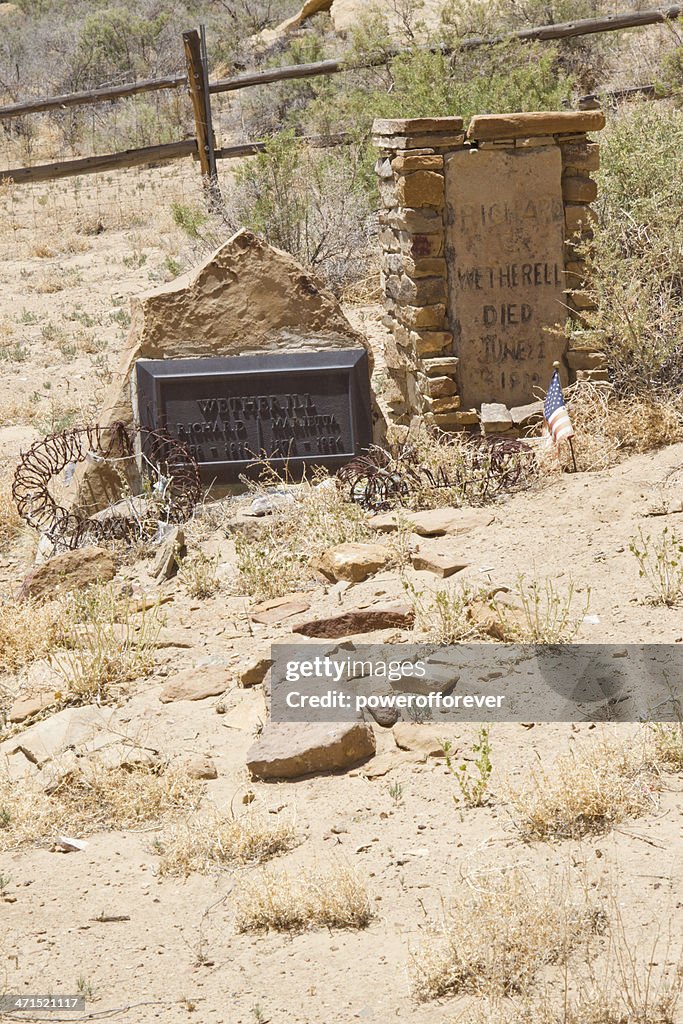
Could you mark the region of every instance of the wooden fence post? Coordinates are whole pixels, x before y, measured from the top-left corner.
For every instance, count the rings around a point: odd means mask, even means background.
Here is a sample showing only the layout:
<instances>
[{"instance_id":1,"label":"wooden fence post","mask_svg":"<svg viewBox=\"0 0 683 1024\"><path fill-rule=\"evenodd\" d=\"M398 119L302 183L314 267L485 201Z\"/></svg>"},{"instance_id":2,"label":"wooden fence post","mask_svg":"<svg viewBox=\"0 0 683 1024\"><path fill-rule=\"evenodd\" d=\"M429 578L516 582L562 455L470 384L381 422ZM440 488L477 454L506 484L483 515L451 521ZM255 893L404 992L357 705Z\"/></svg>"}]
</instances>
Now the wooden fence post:
<instances>
[{"instance_id":1,"label":"wooden fence post","mask_svg":"<svg viewBox=\"0 0 683 1024\"><path fill-rule=\"evenodd\" d=\"M211 210L222 207L222 198L218 183L215 155L215 145L213 133L206 62L202 54L203 47L199 32L195 29L182 34L186 59L188 82L195 120L198 153L201 173L203 178L205 198Z\"/></svg>"}]
</instances>

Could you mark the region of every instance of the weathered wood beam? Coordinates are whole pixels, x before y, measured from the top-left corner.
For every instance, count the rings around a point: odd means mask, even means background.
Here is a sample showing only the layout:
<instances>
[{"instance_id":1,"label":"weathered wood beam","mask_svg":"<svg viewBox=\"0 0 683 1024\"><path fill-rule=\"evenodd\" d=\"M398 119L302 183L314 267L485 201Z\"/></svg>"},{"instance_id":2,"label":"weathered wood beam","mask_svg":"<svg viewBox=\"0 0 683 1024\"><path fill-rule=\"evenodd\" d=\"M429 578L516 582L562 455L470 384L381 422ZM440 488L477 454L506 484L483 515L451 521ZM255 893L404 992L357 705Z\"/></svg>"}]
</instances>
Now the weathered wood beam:
<instances>
[{"instance_id":1,"label":"weathered wood beam","mask_svg":"<svg viewBox=\"0 0 683 1024\"><path fill-rule=\"evenodd\" d=\"M33 100L0 107L0 120L13 118L29 114L64 109L68 107L101 103L108 100L116 100L143 93L181 87L187 84L187 75L179 74L163 78L144 80L135 83L114 87L106 87L47 98Z\"/></svg>"},{"instance_id":2,"label":"weathered wood beam","mask_svg":"<svg viewBox=\"0 0 683 1024\"><path fill-rule=\"evenodd\" d=\"M91 173L100 173L112 170L142 165L149 163L165 162L196 155L197 151L196 140L190 139L160 145L129 150L125 152L94 156L27 167L22 167L0 171L0 180L11 180L16 184L32 183Z\"/></svg>"}]
</instances>

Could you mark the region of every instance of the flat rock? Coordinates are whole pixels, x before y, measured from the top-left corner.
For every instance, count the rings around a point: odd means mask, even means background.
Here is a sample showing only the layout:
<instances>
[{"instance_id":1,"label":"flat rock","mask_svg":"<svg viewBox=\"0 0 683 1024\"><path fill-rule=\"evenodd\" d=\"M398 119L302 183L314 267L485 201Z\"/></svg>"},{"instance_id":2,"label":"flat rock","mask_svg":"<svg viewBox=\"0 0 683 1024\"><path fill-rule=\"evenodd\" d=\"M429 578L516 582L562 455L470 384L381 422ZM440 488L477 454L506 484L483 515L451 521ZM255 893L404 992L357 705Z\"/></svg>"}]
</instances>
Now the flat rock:
<instances>
[{"instance_id":1,"label":"flat rock","mask_svg":"<svg viewBox=\"0 0 683 1024\"><path fill-rule=\"evenodd\" d=\"M0 755L8 756L19 750L39 768L63 752L70 747L82 747L99 733L108 729L114 712L112 708L102 708L95 705L67 708L37 723L18 735L7 740L0 744Z\"/></svg>"},{"instance_id":2,"label":"flat rock","mask_svg":"<svg viewBox=\"0 0 683 1024\"><path fill-rule=\"evenodd\" d=\"M395 743L400 749L423 754L427 756L436 757L444 756L444 749L441 741L435 737L435 725L409 722L397 722L393 727L393 732Z\"/></svg>"},{"instance_id":3,"label":"flat rock","mask_svg":"<svg viewBox=\"0 0 683 1024\"><path fill-rule=\"evenodd\" d=\"M116 575L116 565L111 553L105 549L92 546L71 550L55 556L31 570L24 580L18 595L18 600L52 598L67 592L80 589L97 582L108 582Z\"/></svg>"},{"instance_id":4,"label":"flat rock","mask_svg":"<svg viewBox=\"0 0 683 1024\"><path fill-rule=\"evenodd\" d=\"M411 605L403 602L390 605L369 607L362 609L353 609L338 614L307 621L294 627L294 632L307 636L328 639L334 639L372 631L396 627L410 627L414 620L414 611Z\"/></svg>"},{"instance_id":5,"label":"flat rock","mask_svg":"<svg viewBox=\"0 0 683 1024\"><path fill-rule=\"evenodd\" d=\"M346 543L329 548L316 558L311 560L311 565L331 581L361 582L387 565L392 560L392 553L386 546L369 543Z\"/></svg>"},{"instance_id":6,"label":"flat rock","mask_svg":"<svg viewBox=\"0 0 683 1024\"><path fill-rule=\"evenodd\" d=\"M249 614L250 619L255 622L268 625L276 624L296 615L305 613L311 607L311 596L304 593L294 593L256 604Z\"/></svg>"},{"instance_id":7,"label":"flat rock","mask_svg":"<svg viewBox=\"0 0 683 1024\"><path fill-rule=\"evenodd\" d=\"M370 527L381 532L395 532L402 523L407 525L420 536L462 535L488 526L495 520L493 514L481 509L445 507L445 508L414 512L389 512L372 517L369 523Z\"/></svg>"},{"instance_id":8,"label":"flat rock","mask_svg":"<svg viewBox=\"0 0 683 1024\"><path fill-rule=\"evenodd\" d=\"M37 692L33 694L20 695L14 702L11 707L8 714L8 719L10 723L18 724L39 713L50 706L55 703L55 690L51 689Z\"/></svg>"},{"instance_id":9,"label":"flat rock","mask_svg":"<svg viewBox=\"0 0 683 1024\"><path fill-rule=\"evenodd\" d=\"M225 667L217 666L204 666L206 667L186 669L180 672L167 681L158 697L162 703L167 703L182 700L188 700L195 701L222 694L230 685L231 680Z\"/></svg>"},{"instance_id":10,"label":"flat rock","mask_svg":"<svg viewBox=\"0 0 683 1024\"><path fill-rule=\"evenodd\" d=\"M510 415L514 426L521 427L540 421L543 417L543 403L539 401L520 406L514 407L510 409Z\"/></svg>"},{"instance_id":11,"label":"flat rock","mask_svg":"<svg viewBox=\"0 0 683 1024\"><path fill-rule=\"evenodd\" d=\"M270 656L270 644L266 650L257 650L240 661L239 678L239 682L242 687L251 687L263 683L265 677L272 664L273 660Z\"/></svg>"},{"instance_id":12,"label":"flat rock","mask_svg":"<svg viewBox=\"0 0 683 1024\"><path fill-rule=\"evenodd\" d=\"M489 433L504 432L512 427L512 419L511 414L507 407L502 403L482 403L480 413L480 420L482 428L485 433Z\"/></svg>"},{"instance_id":13,"label":"flat rock","mask_svg":"<svg viewBox=\"0 0 683 1024\"><path fill-rule=\"evenodd\" d=\"M216 779L218 775L217 767L211 757L198 755L188 759L183 762L183 766L191 778L198 779Z\"/></svg>"},{"instance_id":14,"label":"flat rock","mask_svg":"<svg viewBox=\"0 0 683 1024\"><path fill-rule=\"evenodd\" d=\"M503 114L477 115L471 119L467 135L469 139L484 141L520 137L528 137L561 134L579 134L601 130L605 125L605 115L601 110L573 112L526 112Z\"/></svg>"},{"instance_id":15,"label":"flat rock","mask_svg":"<svg viewBox=\"0 0 683 1024\"><path fill-rule=\"evenodd\" d=\"M360 763L373 755L376 748L374 734L371 728L363 722L343 723L271 723L266 725L260 737L247 752L247 766L252 777L263 779L299 778L303 776L347 769Z\"/></svg>"},{"instance_id":16,"label":"flat rock","mask_svg":"<svg viewBox=\"0 0 683 1024\"><path fill-rule=\"evenodd\" d=\"M445 578L449 577L460 571L464 570L470 564L462 557L444 548L431 545L419 545L411 556L411 563L414 569L421 571L429 571L440 577Z\"/></svg>"}]
</instances>

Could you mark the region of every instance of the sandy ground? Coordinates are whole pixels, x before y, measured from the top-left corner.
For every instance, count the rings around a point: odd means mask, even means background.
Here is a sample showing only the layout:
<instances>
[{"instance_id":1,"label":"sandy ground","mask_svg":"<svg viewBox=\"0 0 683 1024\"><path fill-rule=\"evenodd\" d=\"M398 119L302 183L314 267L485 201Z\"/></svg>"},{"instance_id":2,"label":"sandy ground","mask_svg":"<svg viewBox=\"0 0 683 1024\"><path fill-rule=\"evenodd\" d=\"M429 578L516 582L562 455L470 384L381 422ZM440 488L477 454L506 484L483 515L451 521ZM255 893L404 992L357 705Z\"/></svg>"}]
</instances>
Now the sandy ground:
<instances>
[{"instance_id":1,"label":"sandy ground","mask_svg":"<svg viewBox=\"0 0 683 1024\"><path fill-rule=\"evenodd\" d=\"M236 1024L409 1020L418 1024L455 1022L468 1001L460 997L419 1005L411 995L409 961L451 895L474 890L488 871L518 865L528 878L556 887L560 899L565 877L576 876L618 917L641 966L673 971L681 952L683 889L680 867L683 832L680 776L666 775L649 814L581 842L523 844L513 824L506 793L540 764L551 771L556 754L614 735L628 737L633 726L514 724L493 727L491 802L469 810L456 805L454 780L439 757L420 762L399 755L388 774L375 774L372 761L345 774L276 784L250 782L244 756L266 712L261 686L247 691L233 685L221 698L161 704L158 695L167 676L182 668L224 664L236 669L254 641L247 628L243 600L220 593L203 601L190 601L178 582L168 585L167 626L186 633L189 646L162 650L152 673L135 686L125 706L129 735L144 738L169 756L207 754L215 760L219 778L207 783L207 798L224 810L251 790L258 813L295 816L301 843L273 864L294 873L350 862L366 882L376 914L362 932L313 930L296 935L239 935L234 928L234 892L251 868L180 879L158 877L154 829L103 832L90 837L86 850L64 856L46 846L0 854L0 874L7 880L0 902L0 988L7 991L75 993L79 981L89 991L88 1012L117 1011L111 1019L140 1024L157 1020ZM169 274L167 258L182 260L188 245L169 219L130 226L119 222L92 236L65 229L65 239L80 238L86 245L73 253L49 225L31 238L4 233L0 273L0 344L8 354L1 363L0 460L11 471L20 450L47 430L92 414L126 329L126 299ZM493 524L452 542L470 563L464 578L512 583L521 572L532 578L551 576L561 588L573 580L582 599L590 589L590 622L580 638L587 642L683 642L681 608L653 607L628 544L640 527L656 536L666 527L683 530L683 515L646 517L663 496L680 497L683 490L683 444L628 460L605 472L562 477L493 507ZM36 540L26 530L0 554L0 595L6 600L30 566ZM397 574L386 572L344 592L343 606L352 607L403 594ZM476 735L476 726L452 724L442 730L466 756ZM145 562L123 568L120 576L145 589L151 585ZM316 612L339 607L338 598L322 585L312 595ZM284 638L287 628L257 626L258 642ZM378 756L394 746L390 732L377 728ZM368 309L352 315L377 333L377 313ZM221 553L219 533L202 541L204 551ZM607 944L596 939L596 962L609 963ZM102 915L125 916L124 922L97 922ZM554 992L561 980L550 974L544 979ZM45 244L54 254L35 255L35 247ZM425 573L412 575L417 585L428 582Z\"/></svg>"}]
</instances>

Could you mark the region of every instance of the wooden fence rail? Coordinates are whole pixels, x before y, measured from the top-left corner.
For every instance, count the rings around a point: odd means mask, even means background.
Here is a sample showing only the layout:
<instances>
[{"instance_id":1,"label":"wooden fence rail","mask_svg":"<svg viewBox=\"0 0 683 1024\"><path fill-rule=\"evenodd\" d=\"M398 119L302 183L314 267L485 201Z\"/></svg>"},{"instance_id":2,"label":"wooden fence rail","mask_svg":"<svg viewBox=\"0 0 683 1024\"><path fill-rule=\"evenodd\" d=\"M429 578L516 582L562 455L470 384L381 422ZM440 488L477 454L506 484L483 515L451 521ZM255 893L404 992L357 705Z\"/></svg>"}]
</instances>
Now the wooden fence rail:
<instances>
[{"instance_id":1,"label":"wooden fence rail","mask_svg":"<svg viewBox=\"0 0 683 1024\"><path fill-rule=\"evenodd\" d=\"M473 37L462 40L456 48L443 48L444 53L453 53L460 49L468 50L516 39L524 41L552 41L652 25L676 19L683 14L683 3L642 11L628 12L591 19L539 26L496 37ZM178 74L164 78L145 80L127 85L109 87L9 105L0 107L0 120L72 106L92 104L118 99L146 92L187 86L187 74ZM280 81L334 74L357 67L378 66L403 52L396 48L389 50L374 61L359 65L350 64L343 59L332 59L311 63L265 69L217 80L209 84L209 93L216 94Z\"/></svg>"},{"instance_id":2,"label":"wooden fence rail","mask_svg":"<svg viewBox=\"0 0 683 1024\"><path fill-rule=\"evenodd\" d=\"M330 75L349 70L380 66L405 51L394 47L372 60L354 64L342 58L248 72L211 82L206 81L206 60L202 69L195 32L183 35L189 72L125 85L108 87L0 106L0 122L27 115L116 100L153 91L190 87L197 138L110 154L0 171L0 180L11 178L17 184L40 181L176 159L192 155L199 159L203 176L207 180L216 179L213 160L251 154L263 150L263 144L251 142L239 146L215 148L211 124L209 96L283 81ZM472 37L461 40L455 48L441 47L438 52L450 54L502 43L510 40L543 41L559 40L647 26L674 20L683 15L682 3L641 11L632 11L600 17L534 27L495 37ZM654 86L640 86L623 92L624 96L633 93L654 94ZM582 97L581 104L588 104L597 97Z\"/></svg>"}]
</instances>

